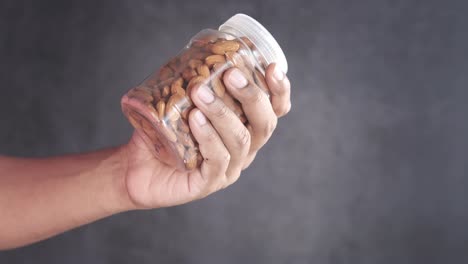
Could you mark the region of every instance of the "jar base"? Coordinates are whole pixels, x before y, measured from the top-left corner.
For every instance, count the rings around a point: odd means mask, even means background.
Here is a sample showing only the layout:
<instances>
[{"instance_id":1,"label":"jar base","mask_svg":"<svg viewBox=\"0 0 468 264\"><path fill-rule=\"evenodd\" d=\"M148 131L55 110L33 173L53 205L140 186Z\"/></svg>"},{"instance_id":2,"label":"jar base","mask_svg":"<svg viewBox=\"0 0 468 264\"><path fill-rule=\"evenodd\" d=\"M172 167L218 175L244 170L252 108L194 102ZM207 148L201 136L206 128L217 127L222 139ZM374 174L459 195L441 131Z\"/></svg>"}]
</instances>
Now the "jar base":
<instances>
[{"instance_id":1,"label":"jar base","mask_svg":"<svg viewBox=\"0 0 468 264\"><path fill-rule=\"evenodd\" d=\"M151 106L145 105L138 100L125 95L122 99L121 102L122 111L127 118L146 144L151 153L161 162L175 168L180 171L188 171L185 164L187 162L181 157L177 148L175 134L166 125L163 121L159 119L153 107Z\"/></svg>"}]
</instances>

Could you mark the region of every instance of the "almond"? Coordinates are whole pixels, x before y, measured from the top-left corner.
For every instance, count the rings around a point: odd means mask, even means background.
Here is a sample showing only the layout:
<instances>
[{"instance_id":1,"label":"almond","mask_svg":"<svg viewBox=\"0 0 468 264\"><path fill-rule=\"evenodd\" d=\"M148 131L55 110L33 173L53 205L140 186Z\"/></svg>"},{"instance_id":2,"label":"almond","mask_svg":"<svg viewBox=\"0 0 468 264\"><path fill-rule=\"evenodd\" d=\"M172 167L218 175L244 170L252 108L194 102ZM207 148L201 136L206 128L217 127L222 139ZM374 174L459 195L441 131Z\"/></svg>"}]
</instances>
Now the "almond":
<instances>
[{"instance_id":1,"label":"almond","mask_svg":"<svg viewBox=\"0 0 468 264\"><path fill-rule=\"evenodd\" d=\"M227 40L225 41L219 41L215 43L211 46L211 52L214 54L223 55L227 52L235 52L239 50L240 45L237 41L231 40Z\"/></svg>"},{"instance_id":2,"label":"almond","mask_svg":"<svg viewBox=\"0 0 468 264\"><path fill-rule=\"evenodd\" d=\"M225 55L227 61L230 61L233 65L234 66L241 68L245 67L245 64L243 59L241 55L240 55L236 52L227 52Z\"/></svg>"},{"instance_id":3,"label":"almond","mask_svg":"<svg viewBox=\"0 0 468 264\"><path fill-rule=\"evenodd\" d=\"M204 64L197 66L197 71L199 75L204 77L207 78L210 76L210 71L208 66Z\"/></svg>"},{"instance_id":4,"label":"almond","mask_svg":"<svg viewBox=\"0 0 468 264\"><path fill-rule=\"evenodd\" d=\"M255 47L255 46L251 41L249 38L245 37L242 37L240 38L249 48L254 49Z\"/></svg>"},{"instance_id":5,"label":"almond","mask_svg":"<svg viewBox=\"0 0 468 264\"><path fill-rule=\"evenodd\" d=\"M169 86L164 86L162 91L161 93L163 97L165 97L169 96L170 92L170 90Z\"/></svg>"},{"instance_id":6,"label":"almond","mask_svg":"<svg viewBox=\"0 0 468 264\"><path fill-rule=\"evenodd\" d=\"M197 154L194 150L188 149L185 154L185 165L186 169L191 170L196 168L197 166L198 157L196 157L200 154Z\"/></svg>"},{"instance_id":7,"label":"almond","mask_svg":"<svg viewBox=\"0 0 468 264\"><path fill-rule=\"evenodd\" d=\"M172 69L167 66L160 68L158 76L160 80L166 80L172 77L173 77L173 73L174 73Z\"/></svg>"},{"instance_id":8,"label":"almond","mask_svg":"<svg viewBox=\"0 0 468 264\"><path fill-rule=\"evenodd\" d=\"M166 115L171 121L175 121L180 118L179 108L178 110L177 107L177 103L184 99L184 96L181 95L177 93L176 93L172 95L167 102L166 107Z\"/></svg>"},{"instance_id":9,"label":"almond","mask_svg":"<svg viewBox=\"0 0 468 264\"><path fill-rule=\"evenodd\" d=\"M178 86L182 86L184 82L184 79L181 77L178 78L174 81L172 82L174 83Z\"/></svg>"},{"instance_id":10,"label":"almond","mask_svg":"<svg viewBox=\"0 0 468 264\"><path fill-rule=\"evenodd\" d=\"M198 75L200 76L193 77L189 82L187 86L186 93L187 94L190 96L191 95L191 91L195 85L196 85L205 81L206 79L205 77Z\"/></svg>"},{"instance_id":11,"label":"almond","mask_svg":"<svg viewBox=\"0 0 468 264\"><path fill-rule=\"evenodd\" d=\"M200 60L198 59L191 59L190 61L189 59L188 65L191 69L195 69L199 66L203 64L204 63Z\"/></svg>"},{"instance_id":12,"label":"almond","mask_svg":"<svg viewBox=\"0 0 468 264\"><path fill-rule=\"evenodd\" d=\"M172 94L176 94L185 95L185 91L182 87L181 85L183 84L183 79L181 78L177 79L179 80L174 81L171 85L171 92Z\"/></svg>"},{"instance_id":13,"label":"almond","mask_svg":"<svg viewBox=\"0 0 468 264\"><path fill-rule=\"evenodd\" d=\"M183 65L178 57L176 57L172 59L166 64L171 70L173 70L174 75L175 73L179 73L182 70L184 65Z\"/></svg>"},{"instance_id":14,"label":"almond","mask_svg":"<svg viewBox=\"0 0 468 264\"><path fill-rule=\"evenodd\" d=\"M205 64L210 67L217 63L224 63L226 61L224 56L222 55L211 55L205 58Z\"/></svg>"},{"instance_id":15,"label":"almond","mask_svg":"<svg viewBox=\"0 0 468 264\"><path fill-rule=\"evenodd\" d=\"M134 88L137 91L141 91L146 93L150 95L152 91L151 88L145 85L141 85Z\"/></svg>"},{"instance_id":16,"label":"almond","mask_svg":"<svg viewBox=\"0 0 468 264\"><path fill-rule=\"evenodd\" d=\"M147 134L151 133L151 131L154 131L154 128L152 124L144 118L142 118L141 122L142 128L145 132Z\"/></svg>"},{"instance_id":17,"label":"almond","mask_svg":"<svg viewBox=\"0 0 468 264\"><path fill-rule=\"evenodd\" d=\"M224 95L226 90L225 86L222 81L221 82L220 76L214 76L212 80L211 79L211 84L213 88L214 93L219 97L222 98Z\"/></svg>"},{"instance_id":18,"label":"almond","mask_svg":"<svg viewBox=\"0 0 468 264\"><path fill-rule=\"evenodd\" d=\"M159 101L161 98L161 93L160 89L156 88L152 90L152 95L154 99L154 101Z\"/></svg>"},{"instance_id":19,"label":"almond","mask_svg":"<svg viewBox=\"0 0 468 264\"><path fill-rule=\"evenodd\" d=\"M180 86L177 86L175 90L175 94L176 93L180 95L185 96L186 94L186 93L185 89Z\"/></svg>"},{"instance_id":20,"label":"almond","mask_svg":"<svg viewBox=\"0 0 468 264\"><path fill-rule=\"evenodd\" d=\"M157 79L155 78L149 78L149 79L145 81L145 83L148 87L152 88L157 85Z\"/></svg>"},{"instance_id":21,"label":"almond","mask_svg":"<svg viewBox=\"0 0 468 264\"><path fill-rule=\"evenodd\" d=\"M127 114L129 120L132 125L136 128L141 128L141 119L140 115L136 113L133 111L128 111Z\"/></svg>"},{"instance_id":22,"label":"almond","mask_svg":"<svg viewBox=\"0 0 468 264\"><path fill-rule=\"evenodd\" d=\"M133 90L129 91L129 96L132 97L137 98L146 103L151 102L153 101L153 97L151 93L144 91L140 89L131 89Z\"/></svg>"},{"instance_id":23,"label":"almond","mask_svg":"<svg viewBox=\"0 0 468 264\"><path fill-rule=\"evenodd\" d=\"M207 42L200 40L197 39L197 40L192 41L191 46L196 48L200 48L204 47L207 43Z\"/></svg>"},{"instance_id":24,"label":"almond","mask_svg":"<svg viewBox=\"0 0 468 264\"><path fill-rule=\"evenodd\" d=\"M211 55L211 53L207 51L199 51L195 53L194 53L192 58L194 59L203 60L210 55Z\"/></svg>"},{"instance_id":25,"label":"almond","mask_svg":"<svg viewBox=\"0 0 468 264\"><path fill-rule=\"evenodd\" d=\"M214 74L219 74L229 68L229 67L230 66L225 63L217 63L213 65L212 69Z\"/></svg>"},{"instance_id":26,"label":"almond","mask_svg":"<svg viewBox=\"0 0 468 264\"><path fill-rule=\"evenodd\" d=\"M180 117L181 116L177 109L173 108L166 108L166 110L165 117L170 121L177 121Z\"/></svg>"},{"instance_id":27,"label":"almond","mask_svg":"<svg viewBox=\"0 0 468 264\"><path fill-rule=\"evenodd\" d=\"M197 73L194 69L190 68L186 68L182 73L182 76L184 80L188 82L189 81L194 77L198 74Z\"/></svg>"},{"instance_id":28,"label":"almond","mask_svg":"<svg viewBox=\"0 0 468 264\"><path fill-rule=\"evenodd\" d=\"M197 37L192 39L191 41L191 45L198 47L203 47L207 45L207 44L216 40L216 37L212 34L207 32L204 32L197 34Z\"/></svg>"},{"instance_id":29,"label":"almond","mask_svg":"<svg viewBox=\"0 0 468 264\"><path fill-rule=\"evenodd\" d=\"M185 50L180 54L179 53L179 58L181 62L186 62L190 59L193 58L196 53L200 52L200 49L195 47L191 47Z\"/></svg>"},{"instance_id":30,"label":"almond","mask_svg":"<svg viewBox=\"0 0 468 264\"><path fill-rule=\"evenodd\" d=\"M162 100L157 103L156 108L158 112L158 116L160 120L163 120L165 112L165 105L164 100L163 102Z\"/></svg>"},{"instance_id":31,"label":"almond","mask_svg":"<svg viewBox=\"0 0 468 264\"><path fill-rule=\"evenodd\" d=\"M185 154L185 148L182 144L178 143L174 144L176 145L176 149L178 154L181 159L183 159Z\"/></svg>"}]
</instances>

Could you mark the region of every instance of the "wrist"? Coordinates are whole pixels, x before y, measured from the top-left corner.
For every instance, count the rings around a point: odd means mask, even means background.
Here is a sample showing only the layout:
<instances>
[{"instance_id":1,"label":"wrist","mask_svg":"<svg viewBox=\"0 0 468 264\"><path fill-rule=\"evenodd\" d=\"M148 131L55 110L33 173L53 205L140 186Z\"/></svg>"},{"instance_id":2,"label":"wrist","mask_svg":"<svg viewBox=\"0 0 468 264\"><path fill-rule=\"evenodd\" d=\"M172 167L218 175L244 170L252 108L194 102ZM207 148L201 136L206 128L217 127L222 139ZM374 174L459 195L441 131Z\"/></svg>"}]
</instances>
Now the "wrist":
<instances>
[{"instance_id":1,"label":"wrist","mask_svg":"<svg viewBox=\"0 0 468 264\"><path fill-rule=\"evenodd\" d=\"M105 197L108 210L112 213L117 213L137 209L137 208L129 195L126 182L126 178L128 165L127 152L127 145L123 145L114 149L112 153L108 158L104 159L96 169L98 177L106 178L106 183L103 184L102 191L107 190L108 192Z\"/></svg>"}]
</instances>

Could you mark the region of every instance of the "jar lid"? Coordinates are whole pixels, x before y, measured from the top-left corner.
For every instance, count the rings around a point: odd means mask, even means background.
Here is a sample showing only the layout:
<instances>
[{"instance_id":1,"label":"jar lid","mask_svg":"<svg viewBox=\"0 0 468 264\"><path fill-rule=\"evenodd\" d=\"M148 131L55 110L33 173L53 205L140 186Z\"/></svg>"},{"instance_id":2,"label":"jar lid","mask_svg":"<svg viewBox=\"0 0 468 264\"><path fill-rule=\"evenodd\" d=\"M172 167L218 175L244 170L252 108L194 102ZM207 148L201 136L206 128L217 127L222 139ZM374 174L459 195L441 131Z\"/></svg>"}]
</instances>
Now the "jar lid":
<instances>
[{"instance_id":1,"label":"jar lid","mask_svg":"<svg viewBox=\"0 0 468 264\"><path fill-rule=\"evenodd\" d=\"M280 46L268 30L257 21L248 15L242 14L236 14L219 27L219 30L227 33L231 33L237 36L239 33L247 38L254 43L258 51L265 59L268 64L272 63L276 63L284 73L287 73L288 67L286 58Z\"/></svg>"}]
</instances>

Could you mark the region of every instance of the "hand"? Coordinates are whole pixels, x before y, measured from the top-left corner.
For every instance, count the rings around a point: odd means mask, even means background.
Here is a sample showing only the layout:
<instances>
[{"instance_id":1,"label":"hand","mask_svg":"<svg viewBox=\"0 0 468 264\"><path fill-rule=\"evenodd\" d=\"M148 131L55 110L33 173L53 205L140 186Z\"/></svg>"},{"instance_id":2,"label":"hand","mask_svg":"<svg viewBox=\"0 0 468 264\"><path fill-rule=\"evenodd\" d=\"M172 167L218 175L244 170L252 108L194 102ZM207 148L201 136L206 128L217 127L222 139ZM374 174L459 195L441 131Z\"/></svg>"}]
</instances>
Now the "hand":
<instances>
[{"instance_id":1,"label":"hand","mask_svg":"<svg viewBox=\"0 0 468 264\"><path fill-rule=\"evenodd\" d=\"M164 164L154 157L138 133L134 133L130 141L122 150L124 162L127 166L124 175L124 179L128 197L135 209L152 208L172 206L185 203L205 197L232 184L239 178L241 171L251 164L260 148L267 142L276 127L278 118L288 113L291 107L290 98L290 81L273 63L267 68L266 76L270 97L257 86L247 81L241 71L235 68L229 69L224 75L224 81L228 90L242 105L243 110L249 122L247 127L243 125L237 116L219 99L214 96L209 89L202 87L195 88L192 92L192 99L196 107L189 115L189 124L195 138L198 142L200 151L204 158L200 168L190 172L181 172Z\"/></svg>"}]
</instances>

